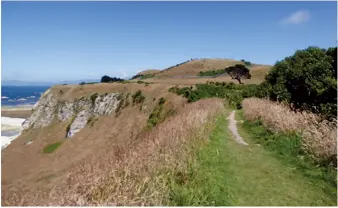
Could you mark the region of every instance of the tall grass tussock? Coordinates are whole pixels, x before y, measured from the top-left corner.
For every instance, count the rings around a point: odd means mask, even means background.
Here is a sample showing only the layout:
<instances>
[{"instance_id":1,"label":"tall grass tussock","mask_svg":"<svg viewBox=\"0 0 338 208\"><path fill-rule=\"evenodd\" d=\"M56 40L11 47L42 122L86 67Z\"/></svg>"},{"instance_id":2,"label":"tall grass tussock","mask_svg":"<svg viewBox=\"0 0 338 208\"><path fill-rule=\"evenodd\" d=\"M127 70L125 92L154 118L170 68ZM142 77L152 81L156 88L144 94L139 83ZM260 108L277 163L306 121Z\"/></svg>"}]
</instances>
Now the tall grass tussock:
<instances>
[{"instance_id":1,"label":"tall grass tussock","mask_svg":"<svg viewBox=\"0 0 338 208\"><path fill-rule=\"evenodd\" d=\"M297 112L291 111L289 107L283 104L263 99L253 98L248 98L243 100L242 105L245 118L250 121L261 120L264 126L275 132L292 133L300 134L302 137L302 149L317 161L328 161L337 168L337 120L330 122L315 114L303 111L301 112Z\"/></svg>"}]
</instances>

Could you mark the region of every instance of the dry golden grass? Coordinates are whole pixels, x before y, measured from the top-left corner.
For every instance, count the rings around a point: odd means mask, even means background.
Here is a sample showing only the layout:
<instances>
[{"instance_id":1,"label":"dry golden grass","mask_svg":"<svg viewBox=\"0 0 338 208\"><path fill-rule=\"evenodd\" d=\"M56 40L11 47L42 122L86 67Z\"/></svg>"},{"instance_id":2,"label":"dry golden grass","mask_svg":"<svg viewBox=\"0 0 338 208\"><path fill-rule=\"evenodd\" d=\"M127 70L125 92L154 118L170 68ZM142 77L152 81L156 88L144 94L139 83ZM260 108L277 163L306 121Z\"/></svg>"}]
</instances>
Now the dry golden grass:
<instances>
[{"instance_id":1,"label":"dry golden grass","mask_svg":"<svg viewBox=\"0 0 338 208\"><path fill-rule=\"evenodd\" d=\"M232 82L236 84L238 84L238 80L234 80L227 76L221 76L223 77L209 78L152 78L144 80L147 82L150 82L158 84L162 84L181 85L187 85L204 84L208 82ZM252 79L244 79L241 81L245 84L258 84L262 82L264 80L259 77L257 78L255 77L250 78Z\"/></svg>"},{"instance_id":2,"label":"dry golden grass","mask_svg":"<svg viewBox=\"0 0 338 208\"><path fill-rule=\"evenodd\" d=\"M197 76L200 71L206 71L219 69L223 69L227 67L232 66L236 64L244 64L240 61L231 59L199 59L201 60L196 60L190 61L179 66L166 70L162 70L161 72L157 73L155 77L160 78L178 76ZM253 71L252 72L255 77L256 73L258 77L262 80L264 78L264 74L271 69L271 66L266 65L262 65L254 64L248 68Z\"/></svg>"},{"instance_id":3,"label":"dry golden grass","mask_svg":"<svg viewBox=\"0 0 338 208\"><path fill-rule=\"evenodd\" d=\"M329 159L333 157L337 157L337 121L331 122L322 119L318 116L312 113L306 112L297 112L292 111L285 105L267 100L255 98L247 98L242 103L244 114L246 119L251 120L262 119L263 124L271 130L285 132L295 132L303 134L302 146L305 151L312 155L316 159Z\"/></svg>"},{"instance_id":4,"label":"dry golden grass","mask_svg":"<svg viewBox=\"0 0 338 208\"><path fill-rule=\"evenodd\" d=\"M55 179L55 175L61 172L43 176L41 180L58 180L52 185L37 186L33 187L22 183L18 179L15 186L6 186L2 191L2 205L159 205L167 203L168 195L165 180L167 171L176 168L184 168L185 161L189 155L189 147L193 144L207 140L207 134L209 130L207 123L223 108L223 102L218 99L207 99L191 104L187 104L182 108L177 110L177 113L149 131L139 131L133 136L129 123L125 123L123 119L115 119L112 125L107 126L110 117L100 118L96 126L102 130L91 129L91 133L85 129L76 136L62 145L58 151L59 157L69 148L81 155L84 147L78 146L82 142L87 144L91 140L101 146L92 151L80 163L75 161L68 155L72 162L71 166L63 166L67 171ZM114 129L124 134L124 139L117 134L113 134L120 140L108 137L113 141L103 140L96 132L101 132L104 128L108 134ZM145 120L131 109L124 109L119 118L132 115ZM86 134L93 134L86 139ZM129 121L133 117L126 117ZM53 164L57 165L55 160Z\"/></svg>"},{"instance_id":5,"label":"dry golden grass","mask_svg":"<svg viewBox=\"0 0 338 208\"><path fill-rule=\"evenodd\" d=\"M177 67L174 67L168 70L162 70L160 73L156 74L156 77L162 77L179 76L196 75L201 71L205 71L219 69L227 67L233 65L241 63L243 63L239 61L230 59L203 59L199 60L196 60L190 61L181 65Z\"/></svg>"},{"instance_id":6,"label":"dry golden grass","mask_svg":"<svg viewBox=\"0 0 338 208\"><path fill-rule=\"evenodd\" d=\"M95 159L90 163L84 164L89 167L83 166L70 174L69 179L73 179L72 184L68 190L63 188L59 192L55 192L52 198L63 199L62 205L157 205L166 204L168 195L165 181L166 171L177 168L184 168L191 144L208 138L204 136L209 130L206 125L217 112L223 108L223 101L215 99L209 99L190 104L182 109L175 116L171 117L140 138L135 143L125 147L120 147L119 155L115 155L118 159L114 161L109 159L109 155L105 155L105 161ZM93 163L96 167L102 165L102 168L93 167Z\"/></svg>"}]
</instances>

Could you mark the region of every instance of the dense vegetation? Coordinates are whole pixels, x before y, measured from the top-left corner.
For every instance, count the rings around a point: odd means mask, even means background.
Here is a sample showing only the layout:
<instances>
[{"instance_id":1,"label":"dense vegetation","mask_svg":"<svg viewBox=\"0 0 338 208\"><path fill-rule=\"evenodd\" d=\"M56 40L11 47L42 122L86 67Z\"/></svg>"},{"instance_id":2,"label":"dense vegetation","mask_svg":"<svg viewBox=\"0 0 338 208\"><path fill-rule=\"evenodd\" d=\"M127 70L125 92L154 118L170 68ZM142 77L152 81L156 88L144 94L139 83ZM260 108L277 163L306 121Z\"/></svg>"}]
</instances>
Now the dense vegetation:
<instances>
[{"instance_id":1,"label":"dense vegetation","mask_svg":"<svg viewBox=\"0 0 338 208\"><path fill-rule=\"evenodd\" d=\"M154 109L151 114L150 114L147 122L148 128L152 128L152 127L157 125L159 123L165 120L167 112L165 109L164 104L166 101L165 99L161 97L159 100L158 105L156 105Z\"/></svg>"},{"instance_id":2,"label":"dense vegetation","mask_svg":"<svg viewBox=\"0 0 338 208\"><path fill-rule=\"evenodd\" d=\"M216 76L222 74L226 73L225 72L225 70L223 69L218 69L216 70L204 71L200 71L198 75L199 76Z\"/></svg>"},{"instance_id":3,"label":"dense vegetation","mask_svg":"<svg viewBox=\"0 0 338 208\"><path fill-rule=\"evenodd\" d=\"M299 50L292 56L288 57L281 61L277 62L273 68L266 76L264 81L259 85L246 85L242 86L224 83L215 83L211 82L206 84L197 84L195 89L186 87L179 89L176 86L169 91L185 96L191 102L196 101L202 98L213 97L227 98L230 104L235 107L240 108L243 98L248 97L268 98L272 100L288 103L292 109L306 110L321 114L327 118L336 118L337 114L337 48L322 49L315 47L310 47L303 50ZM251 77L249 71L242 64L240 68L235 66L226 68L234 79L243 77L247 78Z\"/></svg>"},{"instance_id":4,"label":"dense vegetation","mask_svg":"<svg viewBox=\"0 0 338 208\"><path fill-rule=\"evenodd\" d=\"M328 50L315 47L310 47L304 50L299 50L292 56L288 57L283 60L276 63L274 67L269 73L262 84L266 90L266 95L272 100L290 103L294 109L308 110L316 113L320 113L328 117L336 117L337 113L337 48L329 48Z\"/></svg>"},{"instance_id":5,"label":"dense vegetation","mask_svg":"<svg viewBox=\"0 0 338 208\"><path fill-rule=\"evenodd\" d=\"M114 77L110 77L106 75L104 75L101 79L101 83L107 83L112 82L125 81L123 79Z\"/></svg>"},{"instance_id":6,"label":"dense vegetation","mask_svg":"<svg viewBox=\"0 0 338 208\"><path fill-rule=\"evenodd\" d=\"M258 97L262 96L261 91L259 86L255 85L235 85L234 83L218 82L209 82L206 84L196 84L196 88L190 87L177 88L176 86L169 89L169 91L185 97L188 99L188 102L194 102L201 99L206 98L214 97L225 98L228 100L229 105L235 108L240 109L241 107L241 103L244 98L251 97L253 96Z\"/></svg>"}]
</instances>

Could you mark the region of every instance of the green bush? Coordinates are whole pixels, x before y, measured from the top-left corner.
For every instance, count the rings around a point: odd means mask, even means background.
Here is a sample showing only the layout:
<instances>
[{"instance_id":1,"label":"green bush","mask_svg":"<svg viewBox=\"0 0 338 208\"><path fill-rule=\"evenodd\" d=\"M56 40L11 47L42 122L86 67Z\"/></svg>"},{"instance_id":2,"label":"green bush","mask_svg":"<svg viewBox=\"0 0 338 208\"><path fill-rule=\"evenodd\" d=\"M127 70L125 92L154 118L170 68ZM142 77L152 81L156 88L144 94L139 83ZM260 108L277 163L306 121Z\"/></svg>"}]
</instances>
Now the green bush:
<instances>
[{"instance_id":1,"label":"green bush","mask_svg":"<svg viewBox=\"0 0 338 208\"><path fill-rule=\"evenodd\" d=\"M315 47L309 47L304 50L297 50L293 56L287 57L283 60L276 63L271 71L267 75L262 85L266 87L266 95L268 95L271 100L284 101L292 104L294 108L311 111L315 113L320 113L328 117L336 117L337 113L337 60L337 48L329 48L328 50Z\"/></svg>"},{"instance_id":2,"label":"green bush","mask_svg":"<svg viewBox=\"0 0 338 208\"><path fill-rule=\"evenodd\" d=\"M225 70L223 69L218 69L218 70L202 71L200 71L198 75L201 76L218 76L216 75L224 74L225 72Z\"/></svg>"},{"instance_id":3,"label":"green bush","mask_svg":"<svg viewBox=\"0 0 338 208\"><path fill-rule=\"evenodd\" d=\"M164 121L167 116L173 113L173 110L171 110L167 111L164 107L164 103L167 101L165 99L161 97L159 100L158 105L157 105L149 116L148 121L148 128L151 128L161 122Z\"/></svg>"},{"instance_id":4,"label":"green bush","mask_svg":"<svg viewBox=\"0 0 338 208\"><path fill-rule=\"evenodd\" d=\"M244 98L251 97L259 97L261 93L260 93L258 85L236 85L232 83L218 82L209 82L206 84L196 84L196 88L188 87L179 88L176 86L169 89L169 92L184 96L188 99L188 102L194 102L201 99L214 97L223 98L227 99L229 105L235 108L240 109L241 107L241 103Z\"/></svg>"},{"instance_id":5,"label":"green bush","mask_svg":"<svg viewBox=\"0 0 338 208\"><path fill-rule=\"evenodd\" d=\"M136 104L142 103L145 99L145 97L142 93L141 90L136 91L132 96L133 100L133 105Z\"/></svg>"}]
</instances>

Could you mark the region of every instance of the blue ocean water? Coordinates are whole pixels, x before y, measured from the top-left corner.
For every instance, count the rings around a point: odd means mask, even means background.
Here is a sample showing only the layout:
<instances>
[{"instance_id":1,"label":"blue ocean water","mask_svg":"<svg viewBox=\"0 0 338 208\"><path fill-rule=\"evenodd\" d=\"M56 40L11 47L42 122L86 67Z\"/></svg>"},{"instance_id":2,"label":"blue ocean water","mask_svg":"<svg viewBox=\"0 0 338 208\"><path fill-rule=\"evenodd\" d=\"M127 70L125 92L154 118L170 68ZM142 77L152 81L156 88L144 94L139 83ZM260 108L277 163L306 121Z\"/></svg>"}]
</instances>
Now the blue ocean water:
<instances>
[{"instance_id":1,"label":"blue ocean water","mask_svg":"<svg viewBox=\"0 0 338 208\"><path fill-rule=\"evenodd\" d=\"M9 106L30 105L34 105L39 99L42 93L46 91L51 86L1 86L1 106Z\"/></svg>"}]
</instances>

